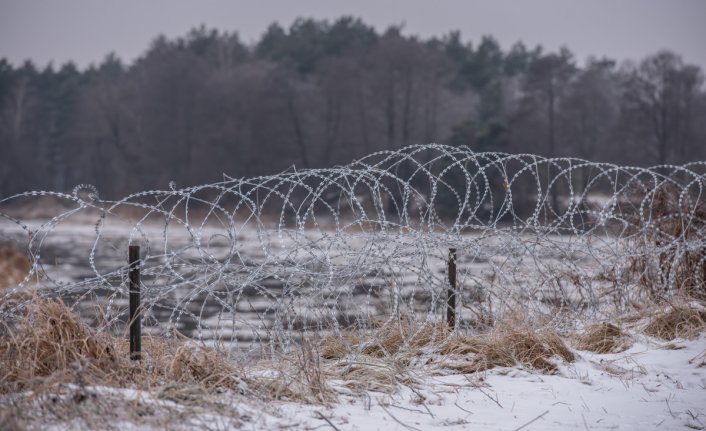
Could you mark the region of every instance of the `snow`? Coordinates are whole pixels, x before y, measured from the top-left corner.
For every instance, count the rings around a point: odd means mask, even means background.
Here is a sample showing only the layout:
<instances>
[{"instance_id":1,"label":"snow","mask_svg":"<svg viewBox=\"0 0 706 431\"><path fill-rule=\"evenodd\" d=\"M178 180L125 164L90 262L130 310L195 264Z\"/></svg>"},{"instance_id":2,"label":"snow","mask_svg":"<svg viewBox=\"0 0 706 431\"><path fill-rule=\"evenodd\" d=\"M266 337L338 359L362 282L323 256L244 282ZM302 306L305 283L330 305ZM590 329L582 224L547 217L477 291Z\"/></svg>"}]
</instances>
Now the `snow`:
<instances>
[{"instance_id":1,"label":"snow","mask_svg":"<svg viewBox=\"0 0 706 431\"><path fill-rule=\"evenodd\" d=\"M483 378L459 375L434 377L426 380L422 388L414 390L407 388L392 396L370 393L356 399L351 398L324 411L316 407L282 404L282 416L291 420L298 418L301 424L312 428L325 423L316 412L320 410L339 430L404 430L461 429L516 430L619 429L636 430L689 428L703 430L706 424L706 335L696 340L661 343L646 337L622 354L598 354L579 352L581 356L575 363L560 366L559 375L543 375L516 368L491 369Z\"/></svg>"},{"instance_id":2,"label":"snow","mask_svg":"<svg viewBox=\"0 0 706 431\"><path fill-rule=\"evenodd\" d=\"M599 430L704 429L706 425L706 333L694 340L678 340L667 343L641 335L628 351L617 354L597 354L581 351L576 361L570 364L560 364L557 375L546 375L516 367L494 369L482 374L470 375L439 375L423 377L417 387L401 387L394 395L368 391L356 393L333 384L342 394L337 402L327 406L303 404L285 401L264 401L237 395L222 395L221 406L227 405L228 415L221 409L212 410L205 409L179 424L179 429L233 429L256 430L287 429L320 430L462 430L559 430L578 429ZM149 394L133 390L102 388L91 388L107 396L116 396L173 410L180 408L177 402L153 399ZM126 422L120 424L120 429L150 429L147 425ZM80 424L65 424L69 429Z\"/></svg>"}]
</instances>

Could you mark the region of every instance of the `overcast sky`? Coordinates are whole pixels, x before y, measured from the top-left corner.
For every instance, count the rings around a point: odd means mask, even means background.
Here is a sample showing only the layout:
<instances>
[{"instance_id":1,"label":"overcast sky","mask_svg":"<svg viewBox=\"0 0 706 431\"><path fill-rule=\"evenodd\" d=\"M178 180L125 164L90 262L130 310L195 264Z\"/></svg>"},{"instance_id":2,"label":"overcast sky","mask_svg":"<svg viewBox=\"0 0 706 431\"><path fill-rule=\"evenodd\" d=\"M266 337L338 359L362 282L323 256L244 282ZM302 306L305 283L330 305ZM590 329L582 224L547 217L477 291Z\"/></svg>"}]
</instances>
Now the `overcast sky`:
<instances>
[{"instance_id":1,"label":"overcast sky","mask_svg":"<svg viewBox=\"0 0 706 431\"><path fill-rule=\"evenodd\" d=\"M706 68L706 0L457 0L388 0L260 0L254 1L226 0L0 0L0 55L17 65L28 58L41 65L53 60L55 64L72 60L82 67L100 61L111 50L127 61L132 61L146 50L151 40L159 34L174 37L184 35L189 29L201 24L239 33L245 42L255 42L271 22L277 21L287 27L297 17L334 18L344 15L355 15L380 30L392 24L404 24L405 33L427 37L444 34L453 29L461 30L464 40L476 41L484 34L494 35L505 49L520 39L530 46L538 44L553 50L565 44L582 61L589 55L606 56L619 60L639 59L660 49L671 49L683 55L686 61Z\"/></svg>"}]
</instances>

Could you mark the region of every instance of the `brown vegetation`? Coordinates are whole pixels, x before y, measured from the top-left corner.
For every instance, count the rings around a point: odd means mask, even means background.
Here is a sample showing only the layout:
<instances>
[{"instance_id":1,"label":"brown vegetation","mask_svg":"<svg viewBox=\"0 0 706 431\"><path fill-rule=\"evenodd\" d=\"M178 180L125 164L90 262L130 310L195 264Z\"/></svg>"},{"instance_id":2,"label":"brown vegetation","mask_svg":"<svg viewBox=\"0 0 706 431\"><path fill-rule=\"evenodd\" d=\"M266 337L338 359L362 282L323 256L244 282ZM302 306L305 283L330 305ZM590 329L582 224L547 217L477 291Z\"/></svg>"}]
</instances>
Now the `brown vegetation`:
<instances>
[{"instance_id":1,"label":"brown vegetation","mask_svg":"<svg viewBox=\"0 0 706 431\"><path fill-rule=\"evenodd\" d=\"M147 337L143 340L146 357L141 362L129 361L127 340L104 333L97 333L83 322L62 301L39 299L30 304L27 311L12 329L5 328L0 339L0 393L7 393L30 389L46 389L62 383L76 383L140 388L145 389L171 383L193 383L210 390L221 388L236 388L240 374L233 364L219 352L194 345L183 341L170 343L161 339Z\"/></svg>"},{"instance_id":2,"label":"brown vegetation","mask_svg":"<svg viewBox=\"0 0 706 431\"><path fill-rule=\"evenodd\" d=\"M706 299L706 247L694 247L693 245L706 242L706 200L702 197L694 197L681 193L677 187L670 183L665 183L656 188L652 196L647 196L643 193L635 192L639 199L650 199L648 213L639 218L637 214L633 217L633 223L638 234L638 245L645 252L631 260L630 270L638 276L641 283L652 297L660 298L669 289L686 296L699 299Z\"/></svg>"},{"instance_id":3,"label":"brown vegetation","mask_svg":"<svg viewBox=\"0 0 706 431\"><path fill-rule=\"evenodd\" d=\"M467 335L451 332L443 322L418 324L407 318L386 321L368 332L360 328L323 338L303 339L297 348L265 361L253 363L247 369L222 353L179 338L168 340L148 337L143 340L144 358L139 362L129 360L127 339L91 329L63 303L56 300L36 299L12 327L6 327L0 339L0 394L15 393L26 390L50 392L66 383L88 386L128 387L147 390L167 399L185 402L200 394L231 390L265 399L282 399L316 403L327 403L336 400L336 390L330 383L338 379L347 388L391 392L400 385L414 386L416 381L411 370L419 366L466 374L481 372L497 367L524 367L546 373L557 373L560 361L572 362L576 357L555 331L548 328L538 329L522 320L505 319L484 334ZM706 312L698 307L676 307L656 315L645 328L645 333L667 339L692 335L705 326ZM576 340L577 348L602 353L623 351L629 344L629 337L617 326L607 323L590 325Z\"/></svg>"},{"instance_id":4,"label":"brown vegetation","mask_svg":"<svg viewBox=\"0 0 706 431\"><path fill-rule=\"evenodd\" d=\"M706 326L706 310L692 306L686 305L675 305L664 311L655 314L650 320L644 331L648 335L667 340L672 340L676 338L690 338L701 332Z\"/></svg>"},{"instance_id":5,"label":"brown vegetation","mask_svg":"<svg viewBox=\"0 0 706 431\"><path fill-rule=\"evenodd\" d=\"M519 365L551 373L556 371L556 364L550 360L554 356L570 362L575 359L574 355L557 334L551 330L536 331L531 329L522 328L518 322L508 320L501 323L490 332L472 336L468 336L451 333L444 323L434 324L428 323L417 325L405 318L398 321L389 321L365 338L348 334L341 337L333 336L326 338L322 341L322 357L330 359L342 359L349 353L358 351L370 358L383 358L395 359L402 362L409 362L411 357L418 357L424 355L440 355L454 359L453 364L442 360L445 368L464 373L475 373L493 368Z\"/></svg>"},{"instance_id":6,"label":"brown vegetation","mask_svg":"<svg viewBox=\"0 0 706 431\"><path fill-rule=\"evenodd\" d=\"M434 324L426 323L419 325L415 325L411 319L405 318L398 320L394 320L387 322L375 331L372 337L363 344L362 353L374 357L381 357L394 355L406 349L412 351L423 348L433 343L438 343L444 340L448 336L449 330L445 323Z\"/></svg>"},{"instance_id":7,"label":"brown vegetation","mask_svg":"<svg viewBox=\"0 0 706 431\"><path fill-rule=\"evenodd\" d=\"M447 365L450 369L464 373L473 373L487 370L496 367L507 367L519 365L550 373L557 372L557 365L550 359L556 357L572 363L576 357L553 330L537 331L508 324L501 324L490 333L486 335L474 336L460 336L450 337L448 341L439 352L445 355L461 355L469 359L459 363Z\"/></svg>"},{"instance_id":8,"label":"brown vegetation","mask_svg":"<svg viewBox=\"0 0 706 431\"><path fill-rule=\"evenodd\" d=\"M626 333L619 327L610 323L599 323L588 326L583 333L576 337L575 347L581 350L586 350L602 354L607 353L614 353L621 352L630 347L630 339Z\"/></svg>"},{"instance_id":9,"label":"brown vegetation","mask_svg":"<svg viewBox=\"0 0 706 431\"><path fill-rule=\"evenodd\" d=\"M11 288L17 286L29 273L31 269L31 263L27 256L15 246L11 244L0 244L0 288Z\"/></svg>"}]
</instances>

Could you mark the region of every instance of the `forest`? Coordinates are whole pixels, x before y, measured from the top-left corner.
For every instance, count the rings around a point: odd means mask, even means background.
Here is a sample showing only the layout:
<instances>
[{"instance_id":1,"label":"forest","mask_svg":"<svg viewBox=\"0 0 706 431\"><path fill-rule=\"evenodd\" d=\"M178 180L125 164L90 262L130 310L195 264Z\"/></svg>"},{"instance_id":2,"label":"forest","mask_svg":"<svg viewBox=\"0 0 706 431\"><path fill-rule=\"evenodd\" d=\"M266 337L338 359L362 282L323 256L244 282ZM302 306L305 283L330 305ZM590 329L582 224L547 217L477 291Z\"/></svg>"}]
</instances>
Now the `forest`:
<instances>
[{"instance_id":1,"label":"forest","mask_svg":"<svg viewBox=\"0 0 706 431\"><path fill-rule=\"evenodd\" d=\"M140 58L129 64L112 54L82 71L72 63L39 67L28 61L17 67L5 59L0 60L0 198L28 190L70 191L76 184L93 183L107 199L147 189L165 189L172 180L180 187L223 180L224 175L236 178L270 174L290 169L333 167L374 152L433 142L486 151L535 154L551 157L570 157L640 166L686 163L706 159L706 96L703 71L672 51L658 51L643 59L576 58L567 46L554 52L518 42L506 50L491 36L467 42L458 31L426 40L405 33L401 25L378 31L355 17L333 20L297 19L288 29L273 23L255 43L245 44L235 32L225 32L201 26L174 40L158 35Z\"/></svg>"}]
</instances>

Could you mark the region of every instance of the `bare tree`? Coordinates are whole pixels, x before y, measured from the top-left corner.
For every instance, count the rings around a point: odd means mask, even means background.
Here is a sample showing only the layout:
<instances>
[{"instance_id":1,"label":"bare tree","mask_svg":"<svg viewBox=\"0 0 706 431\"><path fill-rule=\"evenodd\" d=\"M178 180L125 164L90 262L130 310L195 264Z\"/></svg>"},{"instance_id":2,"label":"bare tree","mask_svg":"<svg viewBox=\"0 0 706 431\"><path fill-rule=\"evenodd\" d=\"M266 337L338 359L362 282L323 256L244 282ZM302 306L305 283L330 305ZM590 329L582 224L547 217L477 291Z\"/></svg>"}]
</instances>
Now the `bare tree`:
<instances>
[{"instance_id":1,"label":"bare tree","mask_svg":"<svg viewBox=\"0 0 706 431\"><path fill-rule=\"evenodd\" d=\"M586 67L577 73L576 78L571 82L562 105L562 129L560 134L566 143L566 153L589 160L594 160L601 149L610 139L610 133L618 116L617 93L614 74L614 62L605 60L590 60Z\"/></svg>"},{"instance_id":2,"label":"bare tree","mask_svg":"<svg viewBox=\"0 0 706 431\"><path fill-rule=\"evenodd\" d=\"M693 136L695 117L695 106L703 81L703 75L698 67L685 64L680 56L668 51L662 51L643 60L638 67L630 66L626 67L623 89L625 115L624 119L633 123L638 132L643 131L649 136L655 151L655 161L659 164L669 163L671 154L677 162L686 161L686 150Z\"/></svg>"},{"instance_id":3,"label":"bare tree","mask_svg":"<svg viewBox=\"0 0 706 431\"><path fill-rule=\"evenodd\" d=\"M561 102L576 71L576 67L573 61L573 56L566 48L562 48L558 53L551 53L537 58L529 67L525 82L525 93L527 98L543 108L546 115L546 154L551 157L557 155L556 141L557 137L557 115L558 107Z\"/></svg>"}]
</instances>

